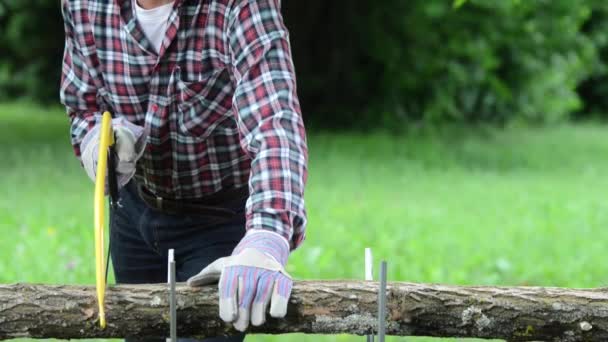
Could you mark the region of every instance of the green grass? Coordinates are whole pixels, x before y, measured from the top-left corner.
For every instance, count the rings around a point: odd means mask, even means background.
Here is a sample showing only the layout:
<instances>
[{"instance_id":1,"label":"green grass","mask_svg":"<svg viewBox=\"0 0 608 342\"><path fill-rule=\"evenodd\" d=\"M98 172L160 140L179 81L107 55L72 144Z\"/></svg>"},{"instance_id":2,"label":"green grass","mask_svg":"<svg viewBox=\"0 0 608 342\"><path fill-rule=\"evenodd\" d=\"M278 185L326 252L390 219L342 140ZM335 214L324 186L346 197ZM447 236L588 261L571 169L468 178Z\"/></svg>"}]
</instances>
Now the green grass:
<instances>
[{"instance_id":1,"label":"green grass","mask_svg":"<svg viewBox=\"0 0 608 342\"><path fill-rule=\"evenodd\" d=\"M304 245L292 255L288 269L297 279L360 279L363 275L363 250L372 246L376 260L387 259L389 280L459 284L534 285L578 287L606 286L608 264L603 262L608 236L608 141L605 127L597 125L563 125L543 129L515 128L478 134L452 129L440 134L414 133L404 137L392 137L386 134L314 134L310 135L310 173L306 196L309 219L308 238ZM73 156L69 141L67 121L61 109L44 110L23 104L0 105L0 279L0 283L19 282L93 284L92 185ZM252 336L247 341L362 341L363 337L293 335L280 337ZM390 341L428 341L416 338L394 338Z\"/></svg>"}]
</instances>

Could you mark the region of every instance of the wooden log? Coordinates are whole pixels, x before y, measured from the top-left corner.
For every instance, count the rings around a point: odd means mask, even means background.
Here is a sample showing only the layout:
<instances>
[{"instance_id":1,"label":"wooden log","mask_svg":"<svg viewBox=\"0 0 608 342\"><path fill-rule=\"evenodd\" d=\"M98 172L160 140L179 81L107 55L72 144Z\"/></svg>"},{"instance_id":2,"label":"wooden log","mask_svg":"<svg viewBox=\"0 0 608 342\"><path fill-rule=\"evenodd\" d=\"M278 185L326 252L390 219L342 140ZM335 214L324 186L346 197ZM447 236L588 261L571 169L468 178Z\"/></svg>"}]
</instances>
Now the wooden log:
<instances>
[{"instance_id":1,"label":"wooden log","mask_svg":"<svg viewBox=\"0 0 608 342\"><path fill-rule=\"evenodd\" d=\"M387 312L387 333L391 335L494 338L512 341L608 341L608 289L576 289L529 287L485 287L436 285L393 282L388 285ZM23 338L50 338L71 339L86 338L165 337L169 330L167 285L125 285L108 287L106 297L107 327L104 331L98 327L94 287L86 286L14 284L0 286L0 339ZM331 334L341 333L361 335L372 333L376 326L377 297L378 283L361 281L300 281L295 284L286 319L270 319L264 326L251 328L248 332L273 334L296 333ZM232 329L218 318L216 287L191 288L179 283L177 293L179 336L200 338L234 333Z\"/></svg>"}]
</instances>

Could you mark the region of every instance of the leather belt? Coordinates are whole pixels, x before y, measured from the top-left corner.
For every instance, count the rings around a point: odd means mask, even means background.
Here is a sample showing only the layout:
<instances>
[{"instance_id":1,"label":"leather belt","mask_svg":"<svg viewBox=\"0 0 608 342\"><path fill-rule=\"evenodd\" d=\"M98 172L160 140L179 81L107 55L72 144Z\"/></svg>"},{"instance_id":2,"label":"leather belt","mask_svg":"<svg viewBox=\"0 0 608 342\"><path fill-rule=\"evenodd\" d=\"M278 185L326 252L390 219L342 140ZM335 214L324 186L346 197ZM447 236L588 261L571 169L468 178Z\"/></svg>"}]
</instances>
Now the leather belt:
<instances>
[{"instance_id":1,"label":"leather belt","mask_svg":"<svg viewBox=\"0 0 608 342\"><path fill-rule=\"evenodd\" d=\"M227 204L242 200L243 206L248 196L248 190L247 186L233 189L223 190L211 195L200 198L192 199L175 199L158 196L154 194L143 185L139 184L137 186L139 197L151 208L162 212L175 215L181 214L192 215L205 215L221 217L232 217L238 213L231 209L226 207Z\"/></svg>"}]
</instances>

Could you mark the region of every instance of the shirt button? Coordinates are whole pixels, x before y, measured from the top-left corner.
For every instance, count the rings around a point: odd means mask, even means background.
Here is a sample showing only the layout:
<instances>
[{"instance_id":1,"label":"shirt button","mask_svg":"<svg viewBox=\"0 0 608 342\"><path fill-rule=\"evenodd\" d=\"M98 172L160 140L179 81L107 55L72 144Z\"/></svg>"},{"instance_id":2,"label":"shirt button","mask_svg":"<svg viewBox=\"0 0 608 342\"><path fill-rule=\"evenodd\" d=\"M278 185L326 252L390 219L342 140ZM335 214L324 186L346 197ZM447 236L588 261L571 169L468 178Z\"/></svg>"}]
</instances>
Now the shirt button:
<instances>
[{"instance_id":1,"label":"shirt button","mask_svg":"<svg viewBox=\"0 0 608 342\"><path fill-rule=\"evenodd\" d=\"M158 105L156 104L152 104L151 109L152 112L156 112L158 109Z\"/></svg>"}]
</instances>

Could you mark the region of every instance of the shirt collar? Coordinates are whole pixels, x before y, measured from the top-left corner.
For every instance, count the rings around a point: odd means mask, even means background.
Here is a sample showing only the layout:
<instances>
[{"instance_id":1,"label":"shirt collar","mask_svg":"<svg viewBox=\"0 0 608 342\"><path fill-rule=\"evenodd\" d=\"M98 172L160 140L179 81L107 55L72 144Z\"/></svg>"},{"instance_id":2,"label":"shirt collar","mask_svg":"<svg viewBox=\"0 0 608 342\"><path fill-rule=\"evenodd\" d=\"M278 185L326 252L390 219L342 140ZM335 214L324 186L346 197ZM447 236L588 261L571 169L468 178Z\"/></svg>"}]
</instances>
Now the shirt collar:
<instances>
[{"instance_id":1,"label":"shirt collar","mask_svg":"<svg viewBox=\"0 0 608 342\"><path fill-rule=\"evenodd\" d=\"M143 30L137 21L134 8L131 0L114 0L117 2L120 9L120 16L124 24L124 28L132 38L140 47L142 49L151 54L156 55L156 51L152 44L146 36ZM166 34L163 40L160 51L158 55L162 56L167 48L176 37L179 26L179 21L183 0L175 0L173 10L169 17L169 23Z\"/></svg>"}]
</instances>

